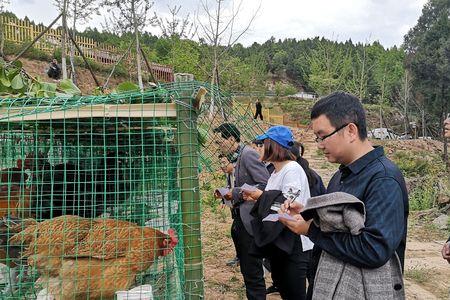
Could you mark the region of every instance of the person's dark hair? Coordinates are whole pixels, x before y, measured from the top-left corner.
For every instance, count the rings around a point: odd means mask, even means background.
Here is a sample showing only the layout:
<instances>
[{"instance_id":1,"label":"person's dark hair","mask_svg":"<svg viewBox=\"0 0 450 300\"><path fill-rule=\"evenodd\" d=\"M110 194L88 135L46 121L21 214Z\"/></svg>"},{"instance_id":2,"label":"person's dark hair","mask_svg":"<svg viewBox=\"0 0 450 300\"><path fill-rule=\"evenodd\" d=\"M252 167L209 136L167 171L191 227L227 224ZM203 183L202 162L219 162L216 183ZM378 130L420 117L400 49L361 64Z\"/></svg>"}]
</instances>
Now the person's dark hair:
<instances>
[{"instance_id":1,"label":"person's dark hair","mask_svg":"<svg viewBox=\"0 0 450 300\"><path fill-rule=\"evenodd\" d=\"M316 180L317 181L314 175L313 174L312 170L309 166L309 162L305 159L302 157L304 152L304 146L300 143L296 141L294 141L294 145L291 147L291 151L296 158L296 162L302 167L306 174L308 181L308 183L311 190L316 184Z\"/></svg>"},{"instance_id":2,"label":"person's dark hair","mask_svg":"<svg viewBox=\"0 0 450 300\"><path fill-rule=\"evenodd\" d=\"M264 154L262 158L262 161L271 162L280 162L288 160L294 160L295 162L295 156L290 150L283 147L276 142L270 139L265 139L264 142Z\"/></svg>"},{"instance_id":3,"label":"person's dark hair","mask_svg":"<svg viewBox=\"0 0 450 300\"><path fill-rule=\"evenodd\" d=\"M315 119L324 114L329 119L331 123L336 129L349 123L354 123L358 128L358 132L360 140L365 140L367 137L366 118L364 109L360 101L356 96L343 92L336 92L322 98L315 103L311 111L311 120Z\"/></svg>"},{"instance_id":4,"label":"person's dark hair","mask_svg":"<svg viewBox=\"0 0 450 300\"><path fill-rule=\"evenodd\" d=\"M220 133L222 137L222 138L227 139L232 136L238 142L240 142L240 132L234 124L228 123L224 123L222 124L213 130L214 133Z\"/></svg>"}]
</instances>

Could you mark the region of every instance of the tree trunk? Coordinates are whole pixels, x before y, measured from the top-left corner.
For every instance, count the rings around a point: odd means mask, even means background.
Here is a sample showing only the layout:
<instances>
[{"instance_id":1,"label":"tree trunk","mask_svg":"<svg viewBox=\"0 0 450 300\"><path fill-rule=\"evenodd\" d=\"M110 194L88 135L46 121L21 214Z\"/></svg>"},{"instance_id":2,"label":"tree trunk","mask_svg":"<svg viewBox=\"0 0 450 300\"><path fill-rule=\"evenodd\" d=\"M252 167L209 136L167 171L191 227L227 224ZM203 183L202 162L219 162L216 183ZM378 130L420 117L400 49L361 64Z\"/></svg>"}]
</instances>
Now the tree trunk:
<instances>
[{"instance_id":1,"label":"tree trunk","mask_svg":"<svg viewBox=\"0 0 450 300\"><path fill-rule=\"evenodd\" d=\"M218 66L219 62L218 53L218 48L219 30L220 22L221 6L222 0L218 0L218 4L216 14L216 20L214 36L213 55L213 67L211 75L211 87L213 92L211 96L210 116L212 119L213 113L214 115L215 103L215 99L216 97L213 86L214 85L218 82L219 78L215 76L218 76Z\"/></svg>"},{"instance_id":2,"label":"tree trunk","mask_svg":"<svg viewBox=\"0 0 450 300\"><path fill-rule=\"evenodd\" d=\"M4 25L1 19L0 20L0 56L3 57L4 57Z\"/></svg>"},{"instance_id":3,"label":"tree trunk","mask_svg":"<svg viewBox=\"0 0 450 300\"><path fill-rule=\"evenodd\" d=\"M67 0L63 1L62 22L62 26L61 47L61 61L62 73L63 79L67 79L67 74L66 53L66 44L67 24Z\"/></svg>"},{"instance_id":4,"label":"tree trunk","mask_svg":"<svg viewBox=\"0 0 450 300\"><path fill-rule=\"evenodd\" d=\"M448 159L448 150L447 139L445 136L445 130L443 125L446 118L447 104L447 102L445 96L445 90L446 88L444 83L442 79L441 84L441 92L442 114L441 112L442 119L440 120L440 124L442 124L442 128L443 144L443 159L445 163L447 173L450 169L450 162Z\"/></svg>"},{"instance_id":5,"label":"tree trunk","mask_svg":"<svg viewBox=\"0 0 450 300\"><path fill-rule=\"evenodd\" d=\"M132 0L131 5L133 20L134 31L136 43L136 62L137 70L138 82L140 90L143 91L143 84L142 77L141 62L140 51L139 36L137 20L135 8L135 2L136 1Z\"/></svg>"},{"instance_id":6,"label":"tree trunk","mask_svg":"<svg viewBox=\"0 0 450 300\"><path fill-rule=\"evenodd\" d=\"M75 53L75 47L73 43L71 43L70 52L70 57L71 73L71 77L72 81L75 85L77 84L77 80L76 76L75 67L74 57ZM76 26L77 8L77 4L78 6L77 0L74 0L73 5L73 20L72 31L72 35L75 40L76 37Z\"/></svg>"},{"instance_id":7,"label":"tree trunk","mask_svg":"<svg viewBox=\"0 0 450 300\"><path fill-rule=\"evenodd\" d=\"M405 72L404 92L404 128L405 134L407 134L408 126L407 109L409 94L409 89L408 74L409 73Z\"/></svg>"}]
</instances>

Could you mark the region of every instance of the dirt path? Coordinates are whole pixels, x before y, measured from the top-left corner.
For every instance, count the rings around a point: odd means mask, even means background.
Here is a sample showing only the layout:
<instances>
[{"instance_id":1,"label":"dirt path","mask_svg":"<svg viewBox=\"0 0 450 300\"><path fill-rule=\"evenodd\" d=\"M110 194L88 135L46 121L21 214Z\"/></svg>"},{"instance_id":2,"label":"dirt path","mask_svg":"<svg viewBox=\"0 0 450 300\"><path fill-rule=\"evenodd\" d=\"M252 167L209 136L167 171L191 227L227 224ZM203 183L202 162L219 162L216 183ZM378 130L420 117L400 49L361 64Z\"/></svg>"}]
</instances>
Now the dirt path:
<instances>
[{"instance_id":1,"label":"dirt path","mask_svg":"<svg viewBox=\"0 0 450 300\"><path fill-rule=\"evenodd\" d=\"M438 231L429 225L429 221L422 219L415 219L415 215L411 214L410 218L405 266L405 285L407 299L450 299L450 265L443 260L440 253L446 234ZM205 299L245 299L245 290L239 268L226 266L226 262L235 256L235 251L230 237L231 217L228 209L222 210L204 206L204 212L202 220L205 285ZM327 163L317 150L311 131L295 130L294 133L299 140L303 141L306 147L305 156L309 161L311 166L323 177L325 183L327 183L338 166ZM271 295L268 299L282 299L277 295ZM270 274L266 278L266 286L270 285Z\"/></svg>"}]
</instances>

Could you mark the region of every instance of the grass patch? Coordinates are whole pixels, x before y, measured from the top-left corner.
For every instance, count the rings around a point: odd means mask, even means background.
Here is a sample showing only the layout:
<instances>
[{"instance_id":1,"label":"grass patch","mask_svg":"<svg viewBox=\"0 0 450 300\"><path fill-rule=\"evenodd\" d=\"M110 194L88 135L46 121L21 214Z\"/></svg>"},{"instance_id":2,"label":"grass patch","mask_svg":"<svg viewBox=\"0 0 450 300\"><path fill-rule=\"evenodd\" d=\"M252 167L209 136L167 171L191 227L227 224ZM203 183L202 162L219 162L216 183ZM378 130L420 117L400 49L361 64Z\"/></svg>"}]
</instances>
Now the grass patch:
<instances>
[{"instance_id":1,"label":"grass patch","mask_svg":"<svg viewBox=\"0 0 450 300\"><path fill-rule=\"evenodd\" d=\"M428 281L432 274L431 270L425 268L420 266L414 266L410 269L405 271L405 278L412 280L420 284L422 284Z\"/></svg>"}]
</instances>

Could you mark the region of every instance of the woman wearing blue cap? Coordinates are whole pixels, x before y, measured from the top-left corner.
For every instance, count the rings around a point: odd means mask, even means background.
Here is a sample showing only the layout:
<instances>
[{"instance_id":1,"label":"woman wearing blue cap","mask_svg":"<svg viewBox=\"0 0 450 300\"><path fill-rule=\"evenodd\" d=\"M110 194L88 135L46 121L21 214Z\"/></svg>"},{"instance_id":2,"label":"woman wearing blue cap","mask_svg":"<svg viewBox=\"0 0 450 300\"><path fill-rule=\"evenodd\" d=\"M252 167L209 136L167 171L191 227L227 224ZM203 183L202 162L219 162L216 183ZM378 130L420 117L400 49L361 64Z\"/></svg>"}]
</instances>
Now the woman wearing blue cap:
<instances>
[{"instance_id":1,"label":"woman wearing blue cap","mask_svg":"<svg viewBox=\"0 0 450 300\"><path fill-rule=\"evenodd\" d=\"M265 133L256 139L264 142L264 152L260 160L273 163L275 169L268 181L264 192L260 190L252 191L243 191L244 200L257 201L254 213L262 217L261 212L265 210L266 215L270 209L272 214L276 208L275 204L286 199L290 199L304 205L310 196L308 180L304 170L296 161L296 157L291 151L294 141L293 135L290 129L284 126L273 126ZM283 299L306 299L306 280L307 270L313 244L306 236L289 235L286 228L279 222L272 224L260 220L253 225L260 227L259 231L263 236L255 242L258 249L263 249L261 253L271 260L272 275L277 281L280 294ZM272 235L274 237L266 237Z\"/></svg>"}]
</instances>

